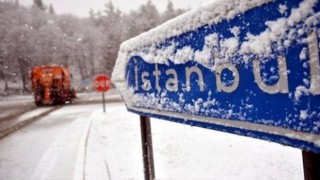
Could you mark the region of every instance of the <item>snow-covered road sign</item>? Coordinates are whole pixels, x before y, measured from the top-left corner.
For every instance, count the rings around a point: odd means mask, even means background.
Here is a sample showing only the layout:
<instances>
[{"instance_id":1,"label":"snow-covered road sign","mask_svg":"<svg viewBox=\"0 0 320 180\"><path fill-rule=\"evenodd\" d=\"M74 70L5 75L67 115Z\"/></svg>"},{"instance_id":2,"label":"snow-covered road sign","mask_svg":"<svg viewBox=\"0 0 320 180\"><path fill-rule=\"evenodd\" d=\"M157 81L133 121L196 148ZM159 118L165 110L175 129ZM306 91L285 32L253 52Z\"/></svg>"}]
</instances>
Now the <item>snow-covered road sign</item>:
<instances>
[{"instance_id":1,"label":"snow-covered road sign","mask_svg":"<svg viewBox=\"0 0 320 180\"><path fill-rule=\"evenodd\" d=\"M143 115L165 119L177 122L258 138L308 150L320 152L320 67L319 62L320 6L318 0L298 0L294 1L276 0L219 0L193 10L158 27L125 42L121 46L113 75L113 81L122 95L129 110Z\"/></svg>"},{"instance_id":2,"label":"snow-covered road sign","mask_svg":"<svg viewBox=\"0 0 320 180\"><path fill-rule=\"evenodd\" d=\"M96 90L96 91L101 92L107 92L111 87L111 81L109 77L107 75L103 74L100 74L96 76L94 80L94 83L93 83Z\"/></svg>"}]
</instances>

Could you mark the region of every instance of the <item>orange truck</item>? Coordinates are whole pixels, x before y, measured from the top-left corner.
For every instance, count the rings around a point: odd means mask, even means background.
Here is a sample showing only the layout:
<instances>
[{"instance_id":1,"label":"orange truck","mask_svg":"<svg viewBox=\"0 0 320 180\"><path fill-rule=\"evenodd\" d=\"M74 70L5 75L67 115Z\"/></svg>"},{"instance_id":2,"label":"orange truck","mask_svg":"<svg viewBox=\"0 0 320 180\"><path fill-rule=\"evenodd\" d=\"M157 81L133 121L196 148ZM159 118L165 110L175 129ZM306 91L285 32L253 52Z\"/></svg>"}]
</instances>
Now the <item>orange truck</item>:
<instances>
[{"instance_id":1,"label":"orange truck","mask_svg":"<svg viewBox=\"0 0 320 180\"><path fill-rule=\"evenodd\" d=\"M73 102L73 100L76 96L75 91L71 86L71 76L68 67L64 67L62 66L49 64L49 65L36 66L32 68L31 75L32 90L34 97L36 106L43 106L50 105L63 104L67 102Z\"/></svg>"}]
</instances>

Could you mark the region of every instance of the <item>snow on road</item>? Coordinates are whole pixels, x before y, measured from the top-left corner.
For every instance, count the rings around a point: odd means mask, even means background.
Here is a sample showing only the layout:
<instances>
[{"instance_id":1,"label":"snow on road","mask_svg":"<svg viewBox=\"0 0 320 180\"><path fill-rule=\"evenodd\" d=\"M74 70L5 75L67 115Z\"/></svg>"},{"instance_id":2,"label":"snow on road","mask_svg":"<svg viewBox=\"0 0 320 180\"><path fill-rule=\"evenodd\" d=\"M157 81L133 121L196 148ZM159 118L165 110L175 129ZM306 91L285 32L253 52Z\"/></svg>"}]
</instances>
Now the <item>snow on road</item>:
<instances>
[{"instance_id":1,"label":"snow on road","mask_svg":"<svg viewBox=\"0 0 320 180\"><path fill-rule=\"evenodd\" d=\"M102 104L80 105L70 105L63 108L10 136L0 141L0 179L12 179L16 180L35 179L52 179L56 180L85 179L143 179L142 151L141 146L139 116L128 112L123 103L111 103L106 105L106 113L102 113ZM302 159L300 150L268 142L185 125L151 118L156 177L158 179L211 179L228 180L233 179L242 180L259 179L296 180L303 179Z\"/></svg>"},{"instance_id":2,"label":"snow on road","mask_svg":"<svg viewBox=\"0 0 320 180\"><path fill-rule=\"evenodd\" d=\"M0 179L15 179L19 180L26 179L70 179L73 175L73 170L80 137L87 122L86 117L92 113L93 109L85 106L80 109L75 109L71 106L67 106L62 110L55 112L31 125L4 139L0 142L1 146L0 153Z\"/></svg>"}]
</instances>

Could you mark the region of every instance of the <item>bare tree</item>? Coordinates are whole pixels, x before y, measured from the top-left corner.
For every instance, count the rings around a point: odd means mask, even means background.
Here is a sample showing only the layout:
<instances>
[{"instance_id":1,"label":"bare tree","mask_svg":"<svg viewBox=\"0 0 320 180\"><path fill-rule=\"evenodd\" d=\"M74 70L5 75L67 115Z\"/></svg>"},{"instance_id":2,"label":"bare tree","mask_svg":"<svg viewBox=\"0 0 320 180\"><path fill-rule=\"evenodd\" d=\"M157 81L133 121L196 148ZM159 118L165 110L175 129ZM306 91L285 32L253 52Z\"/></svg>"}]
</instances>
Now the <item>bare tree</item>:
<instances>
[{"instance_id":1,"label":"bare tree","mask_svg":"<svg viewBox=\"0 0 320 180\"><path fill-rule=\"evenodd\" d=\"M0 1L0 80L4 80L6 88L8 88L8 83L13 79L21 83L23 91L27 89L28 81L28 72L32 66L49 63L53 63L72 66L78 72L80 79L84 80L90 78L97 73L106 73L111 75L117 57L120 44L127 39L137 35L158 25L164 21L174 17L183 11L175 10L170 0L168 2L167 10L162 14L159 13L154 5L150 0L136 11L132 11L128 14L122 12L115 8L110 0L103 12L99 12L90 11L90 18L78 18L71 15L55 15L51 3L49 7L49 14L45 10L45 6L42 0L34 0L34 6L30 8L26 8L20 5L18 0L14 2L4 2Z\"/></svg>"},{"instance_id":2,"label":"bare tree","mask_svg":"<svg viewBox=\"0 0 320 180\"><path fill-rule=\"evenodd\" d=\"M45 10L45 7L42 1L43 0L34 0L33 2L35 7L36 7L42 10Z\"/></svg>"}]
</instances>

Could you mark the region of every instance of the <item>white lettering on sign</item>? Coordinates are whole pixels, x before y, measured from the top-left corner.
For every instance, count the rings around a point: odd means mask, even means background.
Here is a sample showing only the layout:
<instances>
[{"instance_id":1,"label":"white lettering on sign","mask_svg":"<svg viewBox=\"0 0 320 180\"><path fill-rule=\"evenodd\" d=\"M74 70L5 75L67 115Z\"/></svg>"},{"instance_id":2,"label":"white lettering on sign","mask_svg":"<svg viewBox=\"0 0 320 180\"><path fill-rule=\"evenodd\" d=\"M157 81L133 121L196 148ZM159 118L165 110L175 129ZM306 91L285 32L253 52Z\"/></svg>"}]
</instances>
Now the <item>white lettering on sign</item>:
<instances>
[{"instance_id":1,"label":"white lettering on sign","mask_svg":"<svg viewBox=\"0 0 320 180\"><path fill-rule=\"evenodd\" d=\"M169 69L166 71L166 75L173 75L173 78L169 78L166 82L166 89L169 91L173 92L177 92L178 90L178 77L177 72L173 69Z\"/></svg>"},{"instance_id":2,"label":"white lettering on sign","mask_svg":"<svg viewBox=\"0 0 320 180\"><path fill-rule=\"evenodd\" d=\"M285 56L277 56L278 71L278 75L279 79L275 84L271 85L267 85L264 81L262 77L261 70L261 63L258 59L253 61L253 69L254 79L258 87L264 92L270 94L282 93L283 94L289 93L287 65ZM230 62L225 63L217 64L215 69L213 71L216 77L217 92L221 92L230 93L234 92L238 88L240 81L240 76L238 70L235 65ZM317 33L313 32L308 34L309 61L310 71L310 88L309 90L311 94L316 95L320 95L320 73L319 50L318 40ZM159 70L158 64L154 64L154 71L151 72L143 71L140 76L142 84L140 88L138 82L139 80L139 73L137 65L137 61L138 60L134 59L135 65L134 71L135 79L135 90L139 90L141 87L145 91L149 91L153 88L159 91L161 90L160 82L161 70ZM185 67L185 71L186 87L186 91L191 91L191 76L196 74L198 79L196 84L197 84L200 91L203 92L205 87L204 82L203 73L199 67L195 66ZM165 89L171 92L177 92L179 88L178 74L175 69L171 68L165 71L165 74L167 77L165 84ZM222 77L222 71L226 69L232 71L233 80L231 84L227 85L223 82ZM154 84L151 83L150 78L151 75L153 75L155 80Z\"/></svg>"},{"instance_id":3,"label":"white lettering on sign","mask_svg":"<svg viewBox=\"0 0 320 180\"><path fill-rule=\"evenodd\" d=\"M190 77L192 73L196 73L199 79L198 78L198 83L200 90L200 91L204 91L204 84L202 71L197 67L195 66L191 67L187 67L185 68L186 74L186 90L188 91L192 90L191 89Z\"/></svg>"},{"instance_id":4,"label":"white lettering on sign","mask_svg":"<svg viewBox=\"0 0 320 180\"><path fill-rule=\"evenodd\" d=\"M313 95L317 95L320 94L320 74L319 55L319 51L318 38L316 33L314 32L308 34L308 49L309 47L310 68L311 78L310 91Z\"/></svg>"},{"instance_id":5,"label":"white lettering on sign","mask_svg":"<svg viewBox=\"0 0 320 180\"><path fill-rule=\"evenodd\" d=\"M151 84L149 79L146 78L150 75L149 74L148 72L143 72L142 75L141 74L143 84L142 87L143 90L148 91L151 89Z\"/></svg>"},{"instance_id":6,"label":"white lettering on sign","mask_svg":"<svg viewBox=\"0 0 320 180\"><path fill-rule=\"evenodd\" d=\"M217 90L219 92L225 92L230 93L237 89L237 88L239 84L239 73L235 66L233 64L229 63L225 63L223 64L217 65L217 67L215 71L216 78ZM221 78L222 70L224 70L225 69L230 69L228 70L232 71L234 79L233 82L233 84L229 86L224 85L222 82Z\"/></svg>"},{"instance_id":7,"label":"white lettering on sign","mask_svg":"<svg viewBox=\"0 0 320 180\"><path fill-rule=\"evenodd\" d=\"M279 56L277 60L278 62L279 71L278 69L279 78L277 83L273 85L266 85L263 81L261 77L260 62L259 60L254 60L253 63L253 68L255 80L260 89L267 93L271 94L280 93L287 93L289 92L288 88L288 84L287 71L286 61L285 57L281 56Z\"/></svg>"},{"instance_id":8,"label":"white lettering on sign","mask_svg":"<svg viewBox=\"0 0 320 180\"><path fill-rule=\"evenodd\" d=\"M159 77L161 74L162 73L158 70L158 66L159 65L155 64L155 71L153 71L153 75L155 76L156 80L156 88L159 92L161 89L159 83Z\"/></svg>"},{"instance_id":9,"label":"white lettering on sign","mask_svg":"<svg viewBox=\"0 0 320 180\"><path fill-rule=\"evenodd\" d=\"M104 81L95 81L95 87L104 87L102 88L106 87L110 87L110 81L106 80Z\"/></svg>"}]
</instances>

